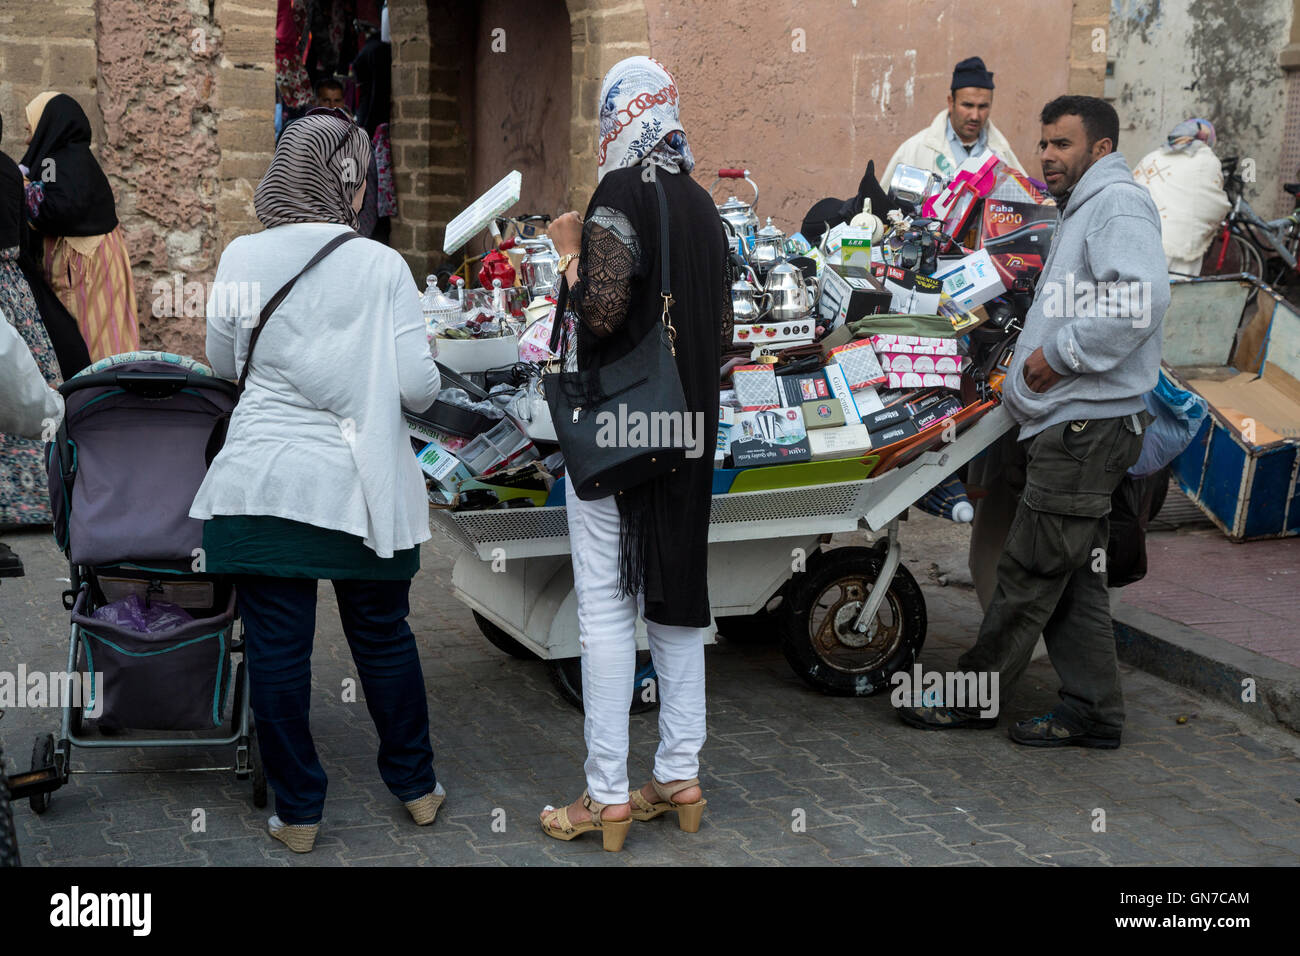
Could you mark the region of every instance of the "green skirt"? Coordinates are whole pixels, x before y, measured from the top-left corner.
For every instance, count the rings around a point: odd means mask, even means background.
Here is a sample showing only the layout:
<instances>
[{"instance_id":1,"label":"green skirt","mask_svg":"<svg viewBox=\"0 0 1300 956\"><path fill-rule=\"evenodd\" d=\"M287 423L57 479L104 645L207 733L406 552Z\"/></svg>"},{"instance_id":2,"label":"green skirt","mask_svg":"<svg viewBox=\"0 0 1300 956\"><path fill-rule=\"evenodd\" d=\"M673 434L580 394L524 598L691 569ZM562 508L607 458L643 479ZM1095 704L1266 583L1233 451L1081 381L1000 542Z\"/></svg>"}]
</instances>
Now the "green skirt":
<instances>
[{"instance_id":1,"label":"green skirt","mask_svg":"<svg viewBox=\"0 0 1300 956\"><path fill-rule=\"evenodd\" d=\"M419 546L396 552L392 558L381 559L359 536L272 516L218 516L205 522L203 540L207 574L256 575L292 578L359 580L411 580L419 569Z\"/></svg>"}]
</instances>

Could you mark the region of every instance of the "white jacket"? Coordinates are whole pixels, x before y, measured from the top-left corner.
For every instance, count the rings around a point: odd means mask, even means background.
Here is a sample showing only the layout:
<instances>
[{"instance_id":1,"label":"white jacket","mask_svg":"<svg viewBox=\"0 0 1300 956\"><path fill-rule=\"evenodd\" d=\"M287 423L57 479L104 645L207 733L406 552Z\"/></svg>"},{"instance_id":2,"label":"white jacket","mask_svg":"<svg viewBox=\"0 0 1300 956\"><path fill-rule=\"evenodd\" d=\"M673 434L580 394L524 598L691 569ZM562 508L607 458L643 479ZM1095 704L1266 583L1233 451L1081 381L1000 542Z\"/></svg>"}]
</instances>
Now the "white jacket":
<instances>
[{"instance_id":1,"label":"white jacket","mask_svg":"<svg viewBox=\"0 0 1300 956\"><path fill-rule=\"evenodd\" d=\"M901 164L915 166L935 173L949 180L961 162L953 155L947 136L948 110L940 111L930 125L903 142L888 163L880 182L887 192L895 166ZM1017 158L1003 134L990 121L987 125L987 148L1010 166L1023 172L1027 171ZM945 158L947 168L942 168L939 162L941 156Z\"/></svg>"},{"instance_id":2,"label":"white jacket","mask_svg":"<svg viewBox=\"0 0 1300 956\"><path fill-rule=\"evenodd\" d=\"M205 520L217 515L270 515L359 536L382 559L430 538L427 491L406 430L402 407L423 411L435 400L441 380L428 345L417 289L407 265L398 252L368 238L345 243L303 277L269 319L255 351L245 390L231 418L227 438L197 494L189 516ZM207 307L207 357L216 374L234 380L246 359L249 339L262 305L344 226L326 223L286 224L235 239L221 255ZM222 309L217 298L230 290L224 283L249 283L256 296L240 294L237 309Z\"/></svg>"},{"instance_id":3,"label":"white jacket","mask_svg":"<svg viewBox=\"0 0 1300 956\"><path fill-rule=\"evenodd\" d=\"M1190 260L1198 265L1207 250L1220 223L1230 208L1223 186L1222 166L1214 151L1203 142L1194 142L1185 152L1162 147L1146 155L1133 171L1135 181L1147 187L1160 215L1162 230L1162 246L1172 269L1176 260L1185 264L1177 271L1186 271L1186 262Z\"/></svg>"},{"instance_id":4,"label":"white jacket","mask_svg":"<svg viewBox=\"0 0 1300 956\"><path fill-rule=\"evenodd\" d=\"M32 354L20 334L0 311L0 432L36 440L45 438L61 423L64 413L64 403L60 394L48 386Z\"/></svg>"}]
</instances>

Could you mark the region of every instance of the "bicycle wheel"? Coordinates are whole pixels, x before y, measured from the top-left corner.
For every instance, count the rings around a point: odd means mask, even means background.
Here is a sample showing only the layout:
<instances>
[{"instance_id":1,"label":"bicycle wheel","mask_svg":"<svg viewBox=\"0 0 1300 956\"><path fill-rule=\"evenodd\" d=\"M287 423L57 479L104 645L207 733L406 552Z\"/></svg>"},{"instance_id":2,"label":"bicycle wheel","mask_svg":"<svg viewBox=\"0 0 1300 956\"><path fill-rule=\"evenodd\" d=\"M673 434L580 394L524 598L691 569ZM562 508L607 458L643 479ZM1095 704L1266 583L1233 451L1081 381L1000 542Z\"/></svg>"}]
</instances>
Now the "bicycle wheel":
<instances>
[{"instance_id":1,"label":"bicycle wheel","mask_svg":"<svg viewBox=\"0 0 1300 956\"><path fill-rule=\"evenodd\" d=\"M1237 234L1229 234L1227 238L1227 247L1224 249L1222 232L1214 238L1202 261L1201 275L1229 275L1246 272L1261 278L1263 263L1260 253L1252 243Z\"/></svg>"}]
</instances>

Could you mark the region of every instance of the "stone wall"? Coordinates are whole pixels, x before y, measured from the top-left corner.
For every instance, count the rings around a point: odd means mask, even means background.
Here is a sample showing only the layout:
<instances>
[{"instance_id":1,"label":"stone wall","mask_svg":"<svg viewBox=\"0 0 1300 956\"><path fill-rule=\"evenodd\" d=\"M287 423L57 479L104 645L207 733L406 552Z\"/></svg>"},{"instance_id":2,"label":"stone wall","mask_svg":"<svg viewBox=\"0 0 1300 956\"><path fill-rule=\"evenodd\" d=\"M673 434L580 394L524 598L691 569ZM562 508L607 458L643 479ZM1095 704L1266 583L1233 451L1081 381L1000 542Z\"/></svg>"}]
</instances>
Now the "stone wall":
<instances>
[{"instance_id":1,"label":"stone wall","mask_svg":"<svg viewBox=\"0 0 1300 956\"><path fill-rule=\"evenodd\" d=\"M47 0L38 6L13 0L5 0L0 5L0 115L5 120L0 148L17 161L25 150L24 142L26 138L24 107L34 96L47 89L56 89L77 98L90 119L96 145L103 144L103 120L97 105L96 0Z\"/></svg>"},{"instance_id":2,"label":"stone wall","mask_svg":"<svg viewBox=\"0 0 1300 956\"><path fill-rule=\"evenodd\" d=\"M399 209L391 239L419 279L446 259L441 253L446 223L473 199L473 148L476 101L475 51L478 38L478 6L452 0L389 0L389 12L393 46L394 117L392 131ZM603 73L622 57L650 51L643 0L566 0L571 33L570 126L566 183L554 193L564 197L564 205L582 210L595 186L596 102ZM531 174L545 176L553 164L549 160ZM495 180L485 171L482 178Z\"/></svg>"},{"instance_id":3,"label":"stone wall","mask_svg":"<svg viewBox=\"0 0 1300 956\"><path fill-rule=\"evenodd\" d=\"M260 229L251 207L253 189L269 162L273 144L275 0L47 0L35 5L6 0L0 10L0 112L6 120L2 148L17 159L26 136L23 106L46 88L74 95L86 111L93 129L92 147L110 182L132 260L143 346L203 356L203 315L154 295L155 282L206 283L212 276L221 249L235 236Z\"/></svg>"},{"instance_id":4,"label":"stone wall","mask_svg":"<svg viewBox=\"0 0 1300 956\"><path fill-rule=\"evenodd\" d=\"M1175 124L1190 117L1205 117L1215 123L1219 158L1233 156L1253 160L1246 197L1258 213L1269 217L1283 214L1293 206L1280 184L1291 180L1297 170L1281 166L1286 119L1287 79L1278 58L1287 44L1294 13L1292 0L1196 0L1182 5L1150 0L1112 0L1109 54L1112 65L1111 93L1121 121L1120 150L1134 166L1150 151L1161 145Z\"/></svg>"}]
</instances>

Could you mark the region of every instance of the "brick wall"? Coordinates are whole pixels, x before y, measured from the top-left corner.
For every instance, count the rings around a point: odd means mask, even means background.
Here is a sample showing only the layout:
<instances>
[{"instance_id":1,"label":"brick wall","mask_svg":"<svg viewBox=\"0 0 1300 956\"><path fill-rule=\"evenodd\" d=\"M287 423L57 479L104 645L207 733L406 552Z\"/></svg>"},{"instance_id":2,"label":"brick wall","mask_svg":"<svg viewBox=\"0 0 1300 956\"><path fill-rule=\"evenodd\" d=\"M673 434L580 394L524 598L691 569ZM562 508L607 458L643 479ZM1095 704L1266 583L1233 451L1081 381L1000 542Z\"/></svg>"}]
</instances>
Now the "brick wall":
<instances>
[{"instance_id":1,"label":"brick wall","mask_svg":"<svg viewBox=\"0 0 1300 956\"><path fill-rule=\"evenodd\" d=\"M29 4L8 0L0 7L0 114L4 119L4 130L0 148L17 161L25 150L24 141L26 137L24 107L35 96L46 89L56 89L77 98L91 120L95 144L102 145L103 123L96 101L97 76L95 0L46 0L37 8Z\"/></svg>"},{"instance_id":2,"label":"brick wall","mask_svg":"<svg viewBox=\"0 0 1300 956\"><path fill-rule=\"evenodd\" d=\"M6 120L2 148L18 159L26 136L23 106L46 88L70 94L84 107L92 125L92 147L112 186L132 262L143 346L203 356L203 316L184 314L183 303L155 303L154 285L180 274L184 283L209 281L221 249L235 236L260 229L252 210L252 191L268 165L273 145L275 0L129 0L45 0L37 7L6 2L0 14L0 112Z\"/></svg>"},{"instance_id":3,"label":"brick wall","mask_svg":"<svg viewBox=\"0 0 1300 956\"><path fill-rule=\"evenodd\" d=\"M469 195L473 128L473 54L477 25L473 6L452 0L389 0L389 12L393 44L394 116L392 130L399 210L393 226L392 245L404 254L418 280L445 259L441 251L446 223L475 197ZM570 162L566 196L569 206L583 210L595 186L596 109L600 83L609 67L626 56L649 53L649 37L643 0L567 0L572 46ZM430 23L436 25L431 45Z\"/></svg>"}]
</instances>

